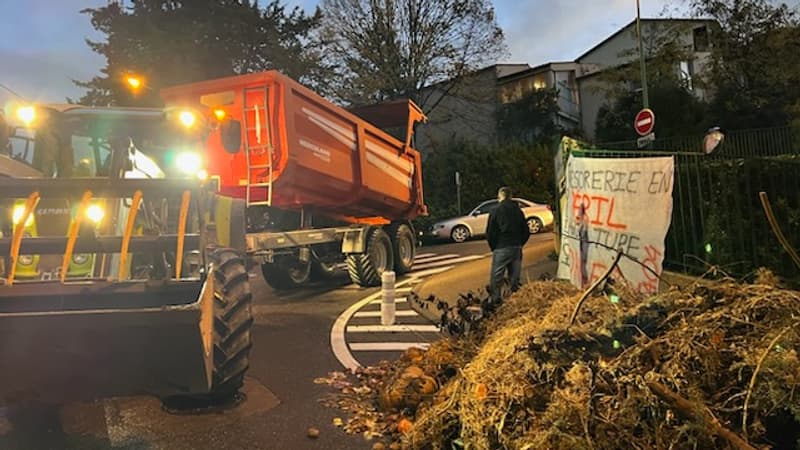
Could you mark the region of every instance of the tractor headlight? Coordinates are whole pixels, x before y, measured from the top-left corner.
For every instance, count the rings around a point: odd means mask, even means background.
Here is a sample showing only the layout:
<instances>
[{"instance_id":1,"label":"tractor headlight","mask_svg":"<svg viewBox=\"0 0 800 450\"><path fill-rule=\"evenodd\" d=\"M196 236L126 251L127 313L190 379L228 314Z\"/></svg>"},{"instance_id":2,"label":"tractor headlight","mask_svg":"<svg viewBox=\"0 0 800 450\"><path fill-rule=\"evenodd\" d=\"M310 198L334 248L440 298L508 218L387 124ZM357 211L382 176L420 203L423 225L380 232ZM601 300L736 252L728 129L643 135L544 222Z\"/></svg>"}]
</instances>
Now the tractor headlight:
<instances>
[{"instance_id":1,"label":"tractor headlight","mask_svg":"<svg viewBox=\"0 0 800 450\"><path fill-rule=\"evenodd\" d=\"M25 205L16 205L13 209L12 216L12 220L14 225L18 225L22 218L25 211ZM34 218L33 217L33 213L31 212L25 222L24 226L27 227L32 226Z\"/></svg>"},{"instance_id":2,"label":"tractor headlight","mask_svg":"<svg viewBox=\"0 0 800 450\"><path fill-rule=\"evenodd\" d=\"M86 211L86 217L96 225L100 223L104 217L104 211L103 207L97 204L91 204Z\"/></svg>"},{"instance_id":3,"label":"tractor headlight","mask_svg":"<svg viewBox=\"0 0 800 450\"><path fill-rule=\"evenodd\" d=\"M34 256L32 255L19 255L19 256L16 263L27 266L32 265L34 261Z\"/></svg>"},{"instance_id":4,"label":"tractor headlight","mask_svg":"<svg viewBox=\"0 0 800 450\"><path fill-rule=\"evenodd\" d=\"M187 128L191 128L195 125L197 121L197 117L194 112L188 110L184 110L179 113L178 118L180 122L183 126Z\"/></svg>"},{"instance_id":5,"label":"tractor headlight","mask_svg":"<svg viewBox=\"0 0 800 450\"><path fill-rule=\"evenodd\" d=\"M175 162L178 170L189 176L196 176L202 179L207 178L208 174L203 168L203 162L201 157L196 153L186 151L188 152L183 152L177 155Z\"/></svg>"},{"instance_id":6,"label":"tractor headlight","mask_svg":"<svg viewBox=\"0 0 800 450\"><path fill-rule=\"evenodd\" d=\"M30 127L36 118L36 111L35 106L25 105L23 106L19 106L16 110L16 116L26 127Z\"/></svg>"},{"instance_id":7,"label":"tractor headlight","mask_svg":"<svg viewBox=\"0 0 800 450\"><path fill-rule=\"evenodd\" d=\"M77 265L83 265L87 263L89 259L89 255L87 254L74 254L72 258L73 263Z\"/></svg>"}]
</instances>

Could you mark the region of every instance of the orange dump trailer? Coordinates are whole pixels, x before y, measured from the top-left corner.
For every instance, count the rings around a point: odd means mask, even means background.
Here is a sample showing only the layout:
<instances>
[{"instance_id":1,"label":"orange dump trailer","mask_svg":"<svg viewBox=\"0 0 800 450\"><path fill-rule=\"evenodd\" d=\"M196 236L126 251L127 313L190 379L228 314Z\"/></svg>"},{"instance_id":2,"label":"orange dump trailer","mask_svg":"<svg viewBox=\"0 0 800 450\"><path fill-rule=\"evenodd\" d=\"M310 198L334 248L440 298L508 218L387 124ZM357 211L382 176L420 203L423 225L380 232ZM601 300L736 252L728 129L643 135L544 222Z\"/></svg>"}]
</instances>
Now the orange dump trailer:
<instances>
[{"instance_id":1,"label":"orange dump trailer","mask_svg":"<svg viewBox=\"0 0 800 450\"><path fill-rule=\"evenodd\" d=\"M411 270L417 239L410 220L426 213L423 196L421 156L412 146L414 125L426 117L412 101L401 101L349 111L330 102L299 83L275 71L268 71L177 86L163 90L161 94L168 109L198 113L209 126L202 157L208 175L218 179L222 195L244 199L245 211L232 211L230 215L247 217L247 253L262 266L266 281L275 288L288 288L303 284L316 274L321 277L331 276L339 264L345 261L352 280L362 285L378 285L382 271L391 270L401 273Z\"/></svg>"},{"instance_id":2,"label":"orange dump trailer","mask_svg":"<svg viewBox=\"0 0 800 450\"><path fill-rule=\"evenodd\" d=\"M395 103L374 112L375 118L384 120L393 113L397 117L393 129L402 122L406 136L401 140L350 112L333 104L297 82L275 71L270 71L183 85L161 91L167 105L201 111L210 121L219 120L220 124L208 137L206 158L210 173L219 177L223 194L246 199L249 205L259 204L288 209L302 209L335 217L360 218L411 219L424 212L420 153L411 147L410 131L414 123L425 118L413 103ZM239 145L227 148L223 143L231 132L239 134Z\"/></svg>"}]
</instances>

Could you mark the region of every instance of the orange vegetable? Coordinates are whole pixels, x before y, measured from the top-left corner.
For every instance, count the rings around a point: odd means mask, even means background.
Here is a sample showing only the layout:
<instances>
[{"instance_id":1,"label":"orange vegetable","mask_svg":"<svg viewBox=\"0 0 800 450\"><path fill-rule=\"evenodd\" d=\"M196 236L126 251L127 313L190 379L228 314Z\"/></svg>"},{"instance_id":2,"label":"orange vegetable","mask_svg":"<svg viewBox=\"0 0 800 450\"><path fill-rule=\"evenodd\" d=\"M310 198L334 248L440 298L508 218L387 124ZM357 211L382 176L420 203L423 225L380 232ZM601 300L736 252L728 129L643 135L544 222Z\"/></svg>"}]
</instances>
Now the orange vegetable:
<instances>
[{"instance_id":1,"label":"orange vegetable","mask_svg":"<svg viewBox=\"0 0 800 450\"><path fill-rule=\"evenodd\" d=\"M398 432L405 434L409 432L412 428L413 427L413 423L409 420L405 418L402 418L397 424L397 428Z\"/></svg>"},{"instance_id":2,"label":"orange vegetable","mask_svg":"<svg viewBox=\"0 0 800 450\"><path fill-rule=\"evenodd\" d=\"M488 394L488 390L487 386L483 383L479 383L475 388L475 397L480 400L482 400L486 398Z\"/></svg>"}]
</instances>

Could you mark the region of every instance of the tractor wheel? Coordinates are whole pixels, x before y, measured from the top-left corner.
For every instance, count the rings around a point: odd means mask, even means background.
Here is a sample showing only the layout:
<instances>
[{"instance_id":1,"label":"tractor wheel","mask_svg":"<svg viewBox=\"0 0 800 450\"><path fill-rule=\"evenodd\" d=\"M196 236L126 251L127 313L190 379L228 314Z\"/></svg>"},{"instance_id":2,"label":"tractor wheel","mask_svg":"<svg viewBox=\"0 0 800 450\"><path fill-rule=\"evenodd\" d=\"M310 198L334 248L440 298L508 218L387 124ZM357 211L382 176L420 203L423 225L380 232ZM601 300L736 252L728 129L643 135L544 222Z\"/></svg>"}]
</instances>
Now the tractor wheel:
<instances>
[{"instance_id":1,"label":"tractor wheel","mask_svg":"<svg viewBox=\"0 0 800 450\"><path fill-rule=\"evenodd\" d=\"M399 274L404 274L410 271L413 265L416 251L416 240L412 229L408 224L403 223L393 225L390 229L390 235L392 239L394 258L394 270Z\"/></svg>"},{"instance_id":2,"label":"tractor wheel","mask_svg":"<svg viewBox=\"0 0 800 450\"><path fill-rule=\"evenodd\" d=\"M304 263L294 257L282 257L274 262L262 264L262 274L267 284L275 290L287 290L296 288L305 284L309 281L311 271L310 263Z\"/></svg>"},{"instance_id":3,"label":"tractor wheel","mask_svg":"<svg viewBox=\"0 0 800 450\"><path fill-rule=\"evenodd\" d=\"M177 413L200 409L212 409L235 404L242 398L239 391L243 385L245 374L249 367L249 355L252 344L251 337L251 328L253 324L251 305L252 297L244 259L239 253L231 249L218 249L212 253L214 283L213 364L211 389L209 393L185 396L178 396L162 399L165 408L169 411Z\"/></svg>"},{"instance_id":4,"label":"tractor wheel","mask_svg":"<svg viewBox=\"0 0 800 450\"><path fill-rule=\"evenodd\" d=\"M383 272L394 268L394 258L391 240L384 230L378 228L374 228L369 232L365 252L360 254L351 254L347 256L347 266L350 277L353 282L363 287L378 286L381 282L381 277Z\"/></svg>"}]
</instances>

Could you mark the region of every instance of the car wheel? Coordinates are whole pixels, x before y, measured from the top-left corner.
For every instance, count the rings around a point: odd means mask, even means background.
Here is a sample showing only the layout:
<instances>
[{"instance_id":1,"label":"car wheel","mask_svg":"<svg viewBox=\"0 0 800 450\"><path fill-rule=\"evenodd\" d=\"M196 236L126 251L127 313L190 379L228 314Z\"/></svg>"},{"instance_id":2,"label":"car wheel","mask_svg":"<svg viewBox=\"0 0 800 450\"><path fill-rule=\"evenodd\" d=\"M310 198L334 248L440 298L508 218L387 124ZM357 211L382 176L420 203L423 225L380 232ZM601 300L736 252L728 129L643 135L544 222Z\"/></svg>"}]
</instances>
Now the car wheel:
<instances>
[{"instance_id":1,"label":"car wheel","mask_svg":"<svg viewBox=\"0 0 800 450\"><path fill-rule=\"evenodd\" d=\"M462 225L454 227L451 233L451 238L454 242L459 243L465 242L470 236L470 232L468 228Z\"/></svg>"},{"instance_id":2,"label":"car wheel","mask_svg":"<svg viewBox=\"0 0 800 450\"><path fill-rule=\"evenodd\" d=\"M530 234L536 234L542 231L543 227L542 221L538 218L536 217L532 217L527 220L528 229Z\"/></svg>"}]
</instances>

